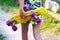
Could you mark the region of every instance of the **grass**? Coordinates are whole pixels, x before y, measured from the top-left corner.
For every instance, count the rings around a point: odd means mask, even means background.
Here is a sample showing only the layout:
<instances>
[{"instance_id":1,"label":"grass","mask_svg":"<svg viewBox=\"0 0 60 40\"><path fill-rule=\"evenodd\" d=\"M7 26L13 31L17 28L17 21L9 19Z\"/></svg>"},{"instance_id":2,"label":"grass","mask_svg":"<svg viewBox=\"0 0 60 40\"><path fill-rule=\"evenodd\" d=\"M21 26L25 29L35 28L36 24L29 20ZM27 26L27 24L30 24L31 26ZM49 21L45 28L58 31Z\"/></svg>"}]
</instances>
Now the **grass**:
<instances>
[{"instance_id":1,"label":"grass","mask_svg":"<svg viewBox=\"0 0 60 40\"><path fill-rule=\"evenodd\" d=\"M10 0L0 0L0 5L4 5L3 6L5 5L13 7L18 7L19 6L19 2L18 1Z\"/></svg>"},{"instance_id":2,"label":"grass","mask_svg":"<svg viewBox=\"0 0 60 40\"><path fill-rule=\"evenodd\" d=\"M60 14L60 6L57 12L58 13Z\"/></svg>"},{"instance_id":3,"label":"grass","mask_svg":"<svg viewBox=\"0 0 60 40\"><path fill-rule=\"evenodd\" d=\"M4 37L1 33L0 36L0 40L4 40Z\"/></svg>"}]
</instances>

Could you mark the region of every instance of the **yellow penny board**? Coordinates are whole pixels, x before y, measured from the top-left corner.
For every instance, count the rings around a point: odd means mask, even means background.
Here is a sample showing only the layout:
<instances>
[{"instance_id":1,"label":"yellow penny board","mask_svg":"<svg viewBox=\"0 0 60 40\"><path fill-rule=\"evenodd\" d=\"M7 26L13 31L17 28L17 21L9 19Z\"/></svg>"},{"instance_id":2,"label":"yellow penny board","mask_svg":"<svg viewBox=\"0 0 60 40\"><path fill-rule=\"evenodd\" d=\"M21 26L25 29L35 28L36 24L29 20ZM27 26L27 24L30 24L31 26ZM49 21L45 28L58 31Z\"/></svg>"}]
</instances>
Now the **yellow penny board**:
<instances>
[{"instance_id":1,"label":"yellow penny board","mask_svg":"<svg viewBox=\"0 0 60 40\"><path fill-rule=\"evenodd\" d=\"M9 19L11 21L16 20L17 24L23 23L31 19L33 17L30 16L30 12L32 11L29 11L25 12L25 14L26 18L22 19L20 16L20 13L17 13L16 15ZM38 13L39 15L47 13L45 9L43 8L45 7L42 7L38 8L34 10L31 10Z\"/></svg>"}]
</instances>

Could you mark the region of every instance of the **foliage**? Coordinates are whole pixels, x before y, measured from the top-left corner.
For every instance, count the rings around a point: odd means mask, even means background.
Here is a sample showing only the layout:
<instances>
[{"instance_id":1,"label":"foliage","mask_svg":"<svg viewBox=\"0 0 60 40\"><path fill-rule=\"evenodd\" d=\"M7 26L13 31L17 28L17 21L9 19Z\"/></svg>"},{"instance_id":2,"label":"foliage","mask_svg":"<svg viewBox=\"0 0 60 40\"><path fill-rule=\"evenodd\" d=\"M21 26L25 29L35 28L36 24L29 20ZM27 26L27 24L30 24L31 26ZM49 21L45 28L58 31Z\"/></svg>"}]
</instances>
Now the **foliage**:
<instances>
[{"instance_id":1,"label":"foliage","mask_svg":"<svg viewBox=\"0 0 60 40\"><path fill-rule=\"evenodd\" d=\"M0 5L6 5L14 7L18 7L19 5L19 4L18 0L0 0Z\"/></svg>"},{"instance_id":2,"label":"foliage","mask_svg":"<svg viewBox=\"0 0 60 40\"><path fill-rule=\"evenodd\" d=\"M2 34L0 34L0 40L3 40L4 38Z\"/></svg>"},{"instance_id":3,"label":"foliage","mask_svg":"<svg viewBox=\"0 0 60 40\"><path fill-rule=\"evenodd\" d=\"M57 12L58 13L60 14L60 6Z\"/></svg>"},{"instance_id":4,"label":"foliage","mask_svg":"<svg viewBox=\"0 0 60 40\"><path fill-rule=\"evenodd\" d=\"M50 15L46 14L45 14L43 18L43 21L40 25L40 30L41 32L46 29L53 29L52 32L52 33L56 34L60 34L60 30L59 32L60 28L60 21L57 20L51 17Z\"/></svg>"}]
</instances>

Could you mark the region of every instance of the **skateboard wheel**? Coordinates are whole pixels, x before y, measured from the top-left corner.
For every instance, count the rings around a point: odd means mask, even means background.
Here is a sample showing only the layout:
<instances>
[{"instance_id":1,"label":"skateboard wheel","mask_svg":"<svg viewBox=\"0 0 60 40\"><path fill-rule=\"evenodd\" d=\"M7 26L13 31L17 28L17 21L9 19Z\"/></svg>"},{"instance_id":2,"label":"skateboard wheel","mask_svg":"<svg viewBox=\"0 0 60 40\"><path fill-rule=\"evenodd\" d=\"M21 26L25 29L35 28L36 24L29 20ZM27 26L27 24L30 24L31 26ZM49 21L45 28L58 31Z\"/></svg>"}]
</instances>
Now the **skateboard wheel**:
<instances>
[{"instance_id":1,"label":"skateboard wheel","mask_svg":"<svg viewBox=\"0 0 60 40\"><path fill-rule=\"evenodd\" d=\"M13 31L16 31L17 29L16 25L15 27L14 25L12 28Z\"/></svg>"},{"instance_id":2,"label":"skateboard wheel","mask_svg":"<svg viewBox=\"0 0 60 40\"><path fill-rule=\"evenodd\" d=\"M34 21L37 23L41 23L41 19L39 17Z\"/></svg>"},{"instance_id":3,"label":"skateboard wheel","mask_svg":"<svg viewBox=\"0 0 60 40\"><path fill-rule=\"evenodd\" d=\"M6 23L9 27L11 25L11 21L8 20Z\"/></svg>"},{"instance_id":4,"label":"skateboard wheel","mask_svg":"<svg viewBox=\"0 0 60 40\"><path fill-rule=\"evenodd\" d=\"M35 17L35 13L31 11L30 14L31 17Z\"/></svg>"}]
</instances>

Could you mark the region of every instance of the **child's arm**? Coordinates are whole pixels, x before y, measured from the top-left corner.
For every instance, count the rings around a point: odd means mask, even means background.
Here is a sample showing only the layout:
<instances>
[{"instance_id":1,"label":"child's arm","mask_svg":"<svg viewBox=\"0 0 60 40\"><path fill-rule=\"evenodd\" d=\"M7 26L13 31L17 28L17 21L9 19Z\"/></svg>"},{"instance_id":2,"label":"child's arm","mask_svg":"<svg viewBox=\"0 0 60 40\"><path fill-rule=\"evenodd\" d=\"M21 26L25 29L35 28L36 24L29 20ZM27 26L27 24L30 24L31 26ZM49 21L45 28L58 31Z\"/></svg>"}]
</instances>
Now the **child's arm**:
<instances>
[{"instance_id":1,"label":"child's arm","mask_svg":"<svg viewBox=\"0 0 60 40\"><path fill-rule=\"evenodd\" d=\"M19 3L20 15L21 18L25 18L23 7L24 7L24 0L19 0Z\"/></svg>"},{"instance_id":2,"label":"child's arm","mask_svg":"<svg viewBox=\"0 0 60 40\"><path fill-rule=\"evenodd\" d=\"M42 1L42 5L44 8L45 2L47 0L41 0Z\"/></svg>"},{"instance_id":3,"label":"child's arm","mask_svg":"<svg viewBox=\"0 0 60 40\"><path fill-rule=\"evenodd\" d=\"M19 8L22 10L24 6L24 0L19 0Z\"/></svg>"}]
</instances>

